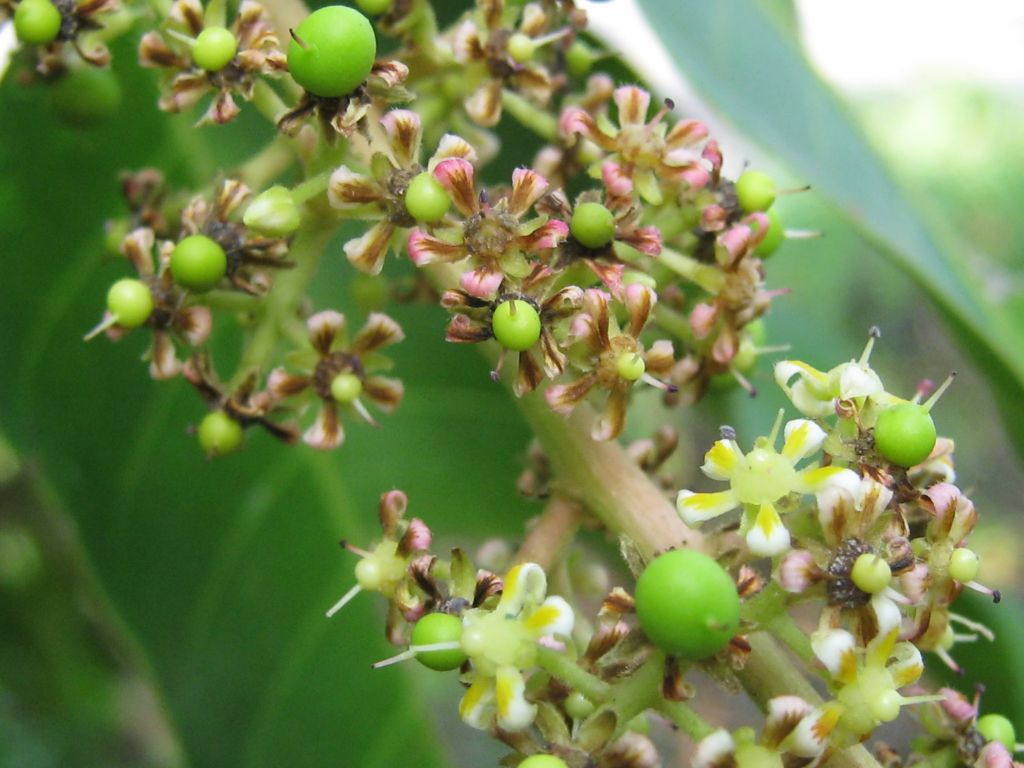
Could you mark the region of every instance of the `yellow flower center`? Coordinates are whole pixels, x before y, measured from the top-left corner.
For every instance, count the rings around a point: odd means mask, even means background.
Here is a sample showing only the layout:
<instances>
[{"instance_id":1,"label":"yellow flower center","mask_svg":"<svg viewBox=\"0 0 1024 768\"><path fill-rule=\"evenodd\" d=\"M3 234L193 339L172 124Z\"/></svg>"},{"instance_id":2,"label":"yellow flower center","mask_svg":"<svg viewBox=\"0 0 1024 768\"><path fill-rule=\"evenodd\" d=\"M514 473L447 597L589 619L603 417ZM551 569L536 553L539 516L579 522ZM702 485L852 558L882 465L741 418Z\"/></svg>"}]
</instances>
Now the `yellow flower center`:
<instances>
[{"instance_id":1,"label":"yellow flower center","mask_svg":"<svg viewBox=\"0 0 1024 768\"><path fill-rule=\"evenodd\" d=\"M790 493L796 484L797 474L791 462L771 448L755 448L736 464L731 480L732 489L737 498L743 503L752 504L772 503Z\"/></svg>"}]
</instances>

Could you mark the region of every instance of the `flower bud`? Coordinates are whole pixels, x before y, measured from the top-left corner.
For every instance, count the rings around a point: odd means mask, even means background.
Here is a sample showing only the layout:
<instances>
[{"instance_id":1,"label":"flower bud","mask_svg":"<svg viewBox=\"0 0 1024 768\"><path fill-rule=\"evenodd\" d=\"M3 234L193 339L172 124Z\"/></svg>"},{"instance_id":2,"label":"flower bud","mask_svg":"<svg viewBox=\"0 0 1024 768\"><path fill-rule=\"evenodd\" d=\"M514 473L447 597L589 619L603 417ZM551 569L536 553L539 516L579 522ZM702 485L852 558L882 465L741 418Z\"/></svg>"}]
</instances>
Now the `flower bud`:
<instances>
[{"instance_id":1,"label":"flower bud","mask_svg":"<svg viewBox=\"0 0 1024 768\"><path fill-rule=\"evenodd\" d=\"M300 214L289 190L284 186L276 185L263 192L252 201L245 212L243 219L246 226L262 234L272 237L282 237L291 234L299 227L301 220Z\"/></svg>"}]
</instances>

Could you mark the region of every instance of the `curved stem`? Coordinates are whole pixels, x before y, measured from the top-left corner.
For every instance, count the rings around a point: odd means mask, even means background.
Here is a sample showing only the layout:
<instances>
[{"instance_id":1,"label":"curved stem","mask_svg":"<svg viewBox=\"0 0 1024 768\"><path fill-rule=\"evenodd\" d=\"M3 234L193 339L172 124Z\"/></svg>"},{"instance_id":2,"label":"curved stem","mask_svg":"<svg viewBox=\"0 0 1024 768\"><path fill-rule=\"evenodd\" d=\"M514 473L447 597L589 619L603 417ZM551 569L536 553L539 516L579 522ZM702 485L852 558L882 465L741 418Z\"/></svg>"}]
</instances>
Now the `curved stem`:
<instances>
[{"instance_id":1,"label":"curved stem","mask_svg":"<svg viewBox=\"0 0 1024 768\"><path fill-rule=\"evenodd\" d=\"M543 646L537 646L537 664L552 676L574 689L579 691L591 701L599 702L607 700L612 691L612 686L584 670L571 658L563 652Z\"/></svg>"},{"instance_id":2,"label":"curved stem","mask_svg":"<svg viewBox=\"0 0 1024 768\"><path fill-rule=\"evenodd\" d=\"M559 494L555 494L548 503L544 511L527 534L515 557L516 562L535 562L548 571L561 560L565 550L574 538L582 520L583 514L579 504Z\"/></svg>"}]
</instances>

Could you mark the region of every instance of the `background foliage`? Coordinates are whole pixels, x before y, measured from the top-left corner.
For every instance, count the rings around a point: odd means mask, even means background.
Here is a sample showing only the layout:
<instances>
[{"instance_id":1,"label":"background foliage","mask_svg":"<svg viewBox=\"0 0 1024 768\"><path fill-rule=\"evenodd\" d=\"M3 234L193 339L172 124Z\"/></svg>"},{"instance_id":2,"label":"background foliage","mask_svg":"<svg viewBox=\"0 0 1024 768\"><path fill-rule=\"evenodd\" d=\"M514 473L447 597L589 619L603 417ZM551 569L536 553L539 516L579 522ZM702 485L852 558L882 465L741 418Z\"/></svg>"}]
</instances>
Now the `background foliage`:
<instances>
[{"instance_id":1,"label":"background foliage","mask_svg":"<svg viewBox=\"0 0 1024 768\"><path fill-rule=\"evenodd\" d=\"M199 420L202 406L183 382L156 385L137 361L141 339L83 344L80 335L97 320L106 286L123 271L117 258L106 253L101 221L121 213L117 172L153 164L181 184L197 184L240 161L272 135L252 114L227 130L190 128L193 117L158 114L154 79L137 67L131 41L113 52L126 97L114 119L86 133L55 124L43 88L0 83L0 287L0 429L5 437L0 455L0 766L391 766L414 755L418 766L493 764L493 746L455 721L451 687L411 667L370 673L369 662L388 654L375 601L360 599L329 623L322 612L352 581L353 558L337 549L338 538L366 541L375 535L376 496L400 486L443 542L476 544L491 536L517 537L536 508L513 493L528 434L510 399L490 382L481 357L443 342L444 314L437 308L404 306L396 311L409 339L393 353L407 386L406 402L380 429L354 426L343 449L329 456L279 446L256 434L242 454L207 463L182 425ZM958 439L958 468L984 514L977 540L990 542L982 577L1012 592L1020 543L1002 509L1015 511L1021 472L1006 436L1020 437L1021 410L992 406L1021 402L1024 361L1018 218L1024 150L1020 105L962 88L848 108L816 77L801 55L785 2L644 0L645 7L683 71L721 117L767 151L794 184L812 182L814 191L782 202L788 224L824 230L822 240L788 244L769 265L770 285L794 289L768 320L771 343L790 343L798 357L823 366L858 354L871 323L884 327L878 369L908 393L921 375L939 378L954 367L963 374L938 413L940 429ZM717 392L704 413L671 415L689 437L678 460L692 467L719 423L761 431L780 404L763 359L755 379L763 395L751 402L739 390ZM1003 635L997 644L962 653L972 680L1024 681L1012 630L1021 613L1018 598L995 608L970 602ZM319 300L360 314L356 280L335 243L318 279ZM986 702L1023 722L1021 685L991 686ZM965 159L956 125L969 125L976 139ZM664 24L667 14L687 18L688 24ZM653 402L649 426L664 418ZM993 301L992 284L1008 289Z\"/></svg>"}]
</instances>

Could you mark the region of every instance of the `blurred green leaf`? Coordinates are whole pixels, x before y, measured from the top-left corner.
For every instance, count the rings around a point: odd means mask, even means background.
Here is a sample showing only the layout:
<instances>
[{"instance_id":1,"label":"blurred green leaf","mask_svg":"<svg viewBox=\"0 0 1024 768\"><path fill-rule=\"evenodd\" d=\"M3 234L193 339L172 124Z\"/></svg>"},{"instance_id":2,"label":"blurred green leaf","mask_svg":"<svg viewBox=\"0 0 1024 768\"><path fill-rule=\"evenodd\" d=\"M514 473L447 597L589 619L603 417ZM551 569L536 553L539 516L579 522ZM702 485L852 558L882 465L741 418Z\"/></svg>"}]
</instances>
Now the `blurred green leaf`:
<instances>
[{"instance_id":1,"label":"blurred green leaf","mask_svg":"<svg viewBox=\"0 0 1024 768\"><path fill-rule=\"evenodd\" d=\"M955 237L924 221L912 198L895 182L843 103L810 67L789 28L781 22L775 4L748 0L724 0L712 4L691 0L640 0L640 5L676 63L711 106L733 122L736 127L782 159L820 194L835 204L866 237L908 272L939 306L967 352L986 373L1004 407L1008 432L1024 450L1024 412L1016 406L1024 392L1024 322L1009 304L989 296L965 259L958 257ZM871 283L877 276L866 272L858 278Z\"/></svg>"},{"instance_id":2,"label":"blurred green leaf","mask_svg":"<svg viewBox=\"0 0 1024 768\"><path fill-rule=\"evenodd\" d=\"M72 516L113 604L148 657L189 763L194 766L392 766L405 754L425 768L453 764L436 735L436 698L419 695L425 670L415 665L372 672L369 663L394 652L384 641L381 600L364 594L330 622L323 613L353 582L354 558L336 546L341 537L366 545L379 535L376 516L379 493L397 487L409 492L412 513L432 525L439 551L458 542L471 547L485 535L518 535L525 517L537 513L511 492L528 436L512 404L473 350L443 343L444 313L437 307L405 306L395 312L409 337L392 355L407 388L406 402L378 428L349 420L344 449L330 455L281 446L262 433L250 433L245 451L220 461L206 462L186 428L206 411L185 381L153 382L139 357L146 345L145 332L132 333L117 345L102 337L86 344L81 337L100 317L107 285L132 271L124 259L103 256L103 219L122 214L116 172L154 164L185 185L229 169L274 133L257 119L223 129L191 129L189 116L171 118L156 112L154 79L135 65L131 47L114 54L127 98L114 120L88 133L63 129L48 118L44 86L23 87L9 77L0 90L4 113L18 118L0 121L0 229L4 236L0 283L8 288L0 308L0 420L12 443L48 482ZM326 252L315 294L337 306L352 274L337 241ZM444 708L453 707L460 688L452 674L442 681ZM459 730L471 754L475 732ZM233 324L230 316L216 317L223 328Z\"/></svg>"}]
</instances>

